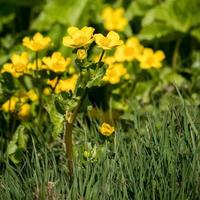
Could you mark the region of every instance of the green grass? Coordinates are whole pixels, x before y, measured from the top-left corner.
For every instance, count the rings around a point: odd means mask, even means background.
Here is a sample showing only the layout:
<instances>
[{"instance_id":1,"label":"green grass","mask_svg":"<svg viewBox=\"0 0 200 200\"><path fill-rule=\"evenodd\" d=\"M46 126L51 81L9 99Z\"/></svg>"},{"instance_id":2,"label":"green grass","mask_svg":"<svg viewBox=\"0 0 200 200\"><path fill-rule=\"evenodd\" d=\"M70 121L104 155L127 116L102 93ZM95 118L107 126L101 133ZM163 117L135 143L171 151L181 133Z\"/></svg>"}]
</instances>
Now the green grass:
<instances>
[{"instance_id":1,"label":"green grass","mask_svg":"<svg viewBox=\"0 0 200 200\"><path fill-rule=\"evenodd\" d=\"M69 186L64 149L60 141L48 148L40 148L33 144L33 150L31 155L27 153L22 164L17 167L7 162L5 168L2 172L0 178L0 199L4 200L25 199L29 200L34 199L47 200L45 199L99 200L117 200L125 199L146 200L150 199L175 200L199 200L200 191L200 113L198 108L174 108L167 112L160 112L143 116L136 114L131 115L130 120L122 120L118 123L118 127L115 135L110 138L105 138L99 134L96 121L93 119L89 125L84 118L79 118L74 131L74 138L76 157L74 164L74 178L71 189ZM83 149L90 143L97 146L97 160L89 161L84 160L82 155Z\"/></svg>"}]
</instances>

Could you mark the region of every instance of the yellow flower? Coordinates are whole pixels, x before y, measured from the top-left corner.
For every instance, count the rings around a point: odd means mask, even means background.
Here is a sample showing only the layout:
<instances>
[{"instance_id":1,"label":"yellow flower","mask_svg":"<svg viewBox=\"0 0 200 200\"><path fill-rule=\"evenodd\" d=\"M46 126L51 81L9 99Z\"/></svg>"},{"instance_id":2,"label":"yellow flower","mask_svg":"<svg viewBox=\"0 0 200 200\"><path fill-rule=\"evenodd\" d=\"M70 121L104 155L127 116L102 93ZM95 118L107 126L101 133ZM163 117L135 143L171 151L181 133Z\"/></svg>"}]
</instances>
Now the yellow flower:
<instances>
[{"instance_id":1,"label":"yellow flower","mask_svg":"<svg viewBox=\"0 0 200 200\"><path fill-rule=\"evenodd\" d=\"M65 79L59 81L55 89L55 93L66 92L72 91L73 92L76 86L77 80L78 80L78 76L79 75L75 74L73 75L72 76L72 77Z\"/></svg>"},{"instance_id":2,"label":"yellow flower","mask_svg":"<svg viewBox=\"0 0 200 200\"><path fill-rule=\"evenodd\" d=\"M121 77L127 74L127 70L126 69L122 63L112 63L114 64L110 64L107 69L106 72L105 76L103 78L104 81L107 81L112 84L116 84L120 82Z\"/></svg>"},{"instance_id":3,"label":"yellow flower","mask_svg":"<svg viewBox=\"0 0 200 200\"><path fill-rule=\"evenodd\" d=\"M77 48L84 47L92 43L93 41L93 33L95 29L91 27L86 27L86 26L81 29L79 29L76 27L72 27L74 26L70 27L69 27L67 31L69 35L70 36L67 36L63 37L63 45L69 47L73 48Z\"/></svg>"},{"instance_id":4,"label":"yellow flower","mask_svg":"<svg viewBox=\"0 0 200 200\"><path fill-rule=\"evenodd\" d=\"M32 50L33 51L37 52L42 50L46 48L50 45L51 39L48 37L44 37L41 33L37 32L33 37L31 40L30 37L27 37L23 38L23 45L28 48Z\"/></svg>"},{"instance_id":5,"label":"yellow flower","mask_svg":"<svg viewBox=\"0 0 200 200\"><path fill-rule=\"evenodd\" d=\"M162 61L165 57L165 56L164 52L159 50L154 53L152 49L148 48L145 48L142 55L141 56L140 55L138 59L140 62L140 67L143 69L148 69L153 67L156 68L160 68L162 65Z\"/></svg>"},{"instance_id":6,"label":"yellow flower","mask_svg":"<svg viewBox=\"0 0 200 200\"><path fill-rule=\"evenodd\" d=\"M23 53L20 54L22 55L13 54L11 58L11 59L13 66L13 67L17 73L23 73L26 69L29 61L28 54L27 52L23 52Z\"/></svg>"},{"instance_id":7,"label":"yellow flower","mask_svg":"<svg viewBox=\"0 0 200 200\"><path fill-rule=\"evenodd\" d=\"M115 131L115 128L107 123L104 122L100 127L101 128L99 128L102 135L109 136Z\"/></svg>"},{"instance_id":8,"label":"yellow flower","mask_svg":"<svg viewBox=\"0 0 200 200\"><path fill-rule=\"evenodd\" d=\"M86 58L87 56L87 51L84 49L78 49L77 52L77 59L82 60Z\"/></svg>"},{"instance_id":9,"label":"yellow flower","mask_svg":"<svg viewBox=\"0 0 200 200\"><path fill-rule=\"evenodd\" d=\"M7 72L12 74L13 76L17 78L22 75L26 72L28 63L29 62L28 53L26 52L24 52L19 55L17 54L13 54L11 58L11 62L13 63L8 63L4 64L3 69L2 67L1 73Z\"/></svg>"},{"instance_id":10,"label":"yellow flower","mask_svg":"<svg viewBox=\"0 0 200 200\"><path fill-rule=\"evenodd\" d=\"M29 90L26 94L31 101L37 101L38 100L38 96L32 88L31 90Z\"/></svg>"},{"instance_id":11,"label":"yellow flower","mask_svg":"<svg viewBox=\"0 0 200 200\"><path fill-rule=\"evenodd\" d=\"M16 105L19 100L18 98L13 96L14 97L12 97L4 103L1 107L1 109L5 112L14 112L16 108Z\"/></svg>"},{"instance_id":12,"label":"yellow flower","mask_svg":"<svg viewBox=\"0 0 200 200\"><path fill-rule=\"evenodd\" d=\"M154 65L155 68L160 68L162 66L161 62L165 59L165 55L163 51L159 50L154 53L155 60L156 58L156 63Z\"/></svg>"},{"instance_id":13,"label":"yellow flower","mask_svg":"<svg viewBox=\"0 0 200 200\"><path fill-rule=\"evenodd\" d=\"M117 62L116 61L115 57L111 56L106 56L103 60L103 62L109 65L115 63L113 62Z\"/></svg>"},{"instance_id":14,"label":"yellow flower","mask_svg":"<svg viewBox=\"0 0 200 200\"><path fill-rule=\"evenodd\" d=\"M123 31L128 22L128 21L124 16L124 9L122 8L113 9L112 7L107 7L103 10L102 15L102 17L104 22L104 26L107 30L112 31L110 30Z\"/></svg>"},{"instance_id":15,"label":"yellow flower","mask_svg":"<svg viewBox=\"0 0 200 200\"><path fill-rule=\"evenodd\" d=\"M45 89L44 87L43 93L44 95L49 96L50 95L52 91L50 87L46 87Z\"/></svg>"},{"instance_id":16,"label":"yellow flower","mask_svg":"<svg viewBox=\"0 0 200 200\"><path fill-rule=\"evenodd\" d=\"M30 104L26 103L22 105L19 109L18 116L23 119L27 118L29 116L31 109L31 108Z\"/></svg>"},{"instance_id":17,"label":"yellow flower","mask_svg":"<svg viewBox=\"0 0 200 200\"><path fill-rule=\"evenodd\" d=\"M44 57L42 60L49 70L56 72L62 72L66 71L67 66L70 64L71 60L72 59L68 58L65 59L60 52L54 52L51 57Z\"/></svg>"},{"instance_id":18,"label":"yellow flower","mask_svg":"<svg viewBox=\"0 0 200 200\"><path fill-rule=\"evenodd\" d=\"M133 37L132 37L127 40L126 44L120 46L116 48L116 51L114 57L115 55L115 58L118 62L131 61L137 58L141 55L143 48L143 47L140 43L138 39L139 38Z\"/></svg>"},{"instance_id":19,"label":"yellow flower","mask_svg":"<svg viewBox=\"0 0 200 200\"><path fill-rule=\"evenodd\" d=\"M13 67L13 64L9 63L5 63L7 64L4 64L2 69L1 72L2 73L8 72L9 73L14 77L17 78L23 74L21 73L17 73Z\"/></svg>"},{"instance_id":20,"label":"yellow flower","mask_svg":"<svg viewBox=\"0 0 200 200\"><path fill-rule=\"evenodd\" d=\"M57 77L51 80L48 80L47 83L49 85L53 88L55 88L55 87L57 83L58 78Z\"/></svg>"},{"instance_id":21,"label":"yellow flower","mask_svg":"<svg viewBox=\"0 0 200 200\"><path fill-rule=\"evenodd\" d=\"M119 36L118 33L114 32L115 31L110 31L107 35L106 37L101 34L96 34L94 35L95 41L99 47L100 47L105 50L108 50L112 48L123 44L123 43L122 39L121 41Z\"/></svg>"}]
</instances>

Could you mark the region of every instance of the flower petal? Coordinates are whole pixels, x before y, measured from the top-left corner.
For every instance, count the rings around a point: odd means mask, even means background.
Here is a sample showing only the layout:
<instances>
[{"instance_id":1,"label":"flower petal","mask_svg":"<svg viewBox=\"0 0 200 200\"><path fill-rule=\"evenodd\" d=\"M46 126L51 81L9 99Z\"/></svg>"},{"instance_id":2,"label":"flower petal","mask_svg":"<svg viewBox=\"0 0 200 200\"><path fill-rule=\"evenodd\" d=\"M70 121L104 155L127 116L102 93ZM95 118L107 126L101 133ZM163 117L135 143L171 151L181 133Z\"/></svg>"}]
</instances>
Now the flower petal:
<instances>
[{"instance_id":1,"label":"flower petal","mask_svg":"<svg viewBox=\"0 0 200 200\"><path fill-rule=\"evenodd\" d=\"M74 43L74 42L71 38L70 36L66 36L64 37L63 38L63 45L69 47L73 47Z\"/></svg>"},{"instance_id":2,"label":"flower petal","mask_svg":"<svg viewBox=\"0 0 200 200\"><path fill-rule=\"evenodd\" d=\"M84 27L80 30L84 32L84 34L85 34L89 37L87 38L91 38L95 30L94 28L85 26L86 27Z\"/></svg>"},{"instance_id":3,"label":"flower petal","mask_svg":"<svg viewBox=\"0 0 200 200\"><path fill-rule=\"evenodd\" d=\"M73 27L69 27L67 30L68 34L71 36L72 36L78 31L80 30L76 27L72 26Z\"/></svg>"}]
</instances>

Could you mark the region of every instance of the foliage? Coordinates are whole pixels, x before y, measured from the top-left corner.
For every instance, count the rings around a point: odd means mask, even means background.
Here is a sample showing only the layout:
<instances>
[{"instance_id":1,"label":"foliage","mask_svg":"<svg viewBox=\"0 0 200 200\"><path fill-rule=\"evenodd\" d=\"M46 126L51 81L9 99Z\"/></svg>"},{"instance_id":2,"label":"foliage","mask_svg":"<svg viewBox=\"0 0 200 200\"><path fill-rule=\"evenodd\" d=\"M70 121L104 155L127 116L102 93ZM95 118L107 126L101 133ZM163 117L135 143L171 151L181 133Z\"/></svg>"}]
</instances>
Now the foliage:
<instances>
[{"instance_id":1,"label":"foliage","mask_svg":"<svg viewBox=\"0 0 200 200\"><path fill-rule=\"evenodd\" d=\"M49 149L41 148L35 148L29 158L24 154L25 164L14 169L8 162L5 172L0 176L1 188L1 197L8 200L13 198L44 199L47 197L50 199L78 199L82 198L89 199L94 199L98 198L103 199L150 199L154 198L163 199L199 199L199 177L200 171L199 164L199 137L198 133L200 129L198 122L199 118L199 109L190 107L175 107L165 112L156 112L154 116L150 113L143 115L132 113L131 118L127 121L123 121L118 124L118 130L115 136L109 139L101 137L96 130L96 122L92 120L93 127L88 126L85 122L84 118L80 118L74 132L75 137L79 139L79 143L75 144L77 155L74 163L75 167L74 180L70 188L65 163L65 159L64 150L59 143L49 147ZM93 162L83 156L84 150L89 150L90 143L96 144L97 159Z\"/></svg>"}]
</instances>

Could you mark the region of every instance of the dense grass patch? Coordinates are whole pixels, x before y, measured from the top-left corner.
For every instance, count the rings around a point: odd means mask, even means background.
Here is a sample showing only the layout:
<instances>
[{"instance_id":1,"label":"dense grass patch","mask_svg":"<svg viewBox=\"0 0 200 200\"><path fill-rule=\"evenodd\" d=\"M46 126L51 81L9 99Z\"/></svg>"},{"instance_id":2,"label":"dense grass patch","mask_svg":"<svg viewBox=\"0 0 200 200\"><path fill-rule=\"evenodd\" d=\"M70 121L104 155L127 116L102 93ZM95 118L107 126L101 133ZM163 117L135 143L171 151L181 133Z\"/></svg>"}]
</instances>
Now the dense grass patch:
<instances>
[{"instance_id":1,"label":"dense grass patch","mask_svg":"<svg viewBox=\"0 0 200 200\"><path fill-rule=\"evenodd\" d=\"M15 199L85 199L89 200L102 199L146 199L181 199L199 199L200 193L200 138L199 133L200 129L199 118L200 113L198 108L176 108L164 113L148 114L141 116L138 114L134 114L129 121L121 121L118 125L117 133L111 138L106 138L100 135L97 128L97 123L92 119L89 124L84 119L79 119L74 130L74 137L76 159L74 163L74 178L71 188L69 185L64 149L59 143L37 151L37 145L33 143L34 150L31 156L25 155L23 164L16 168L7 162L1 173L0 180L0 199L4 200ZM97 154L95 159L89 161L82 156L84 150L89 141L93 147L96 143Z\"/></svg>"}]
</instances>

